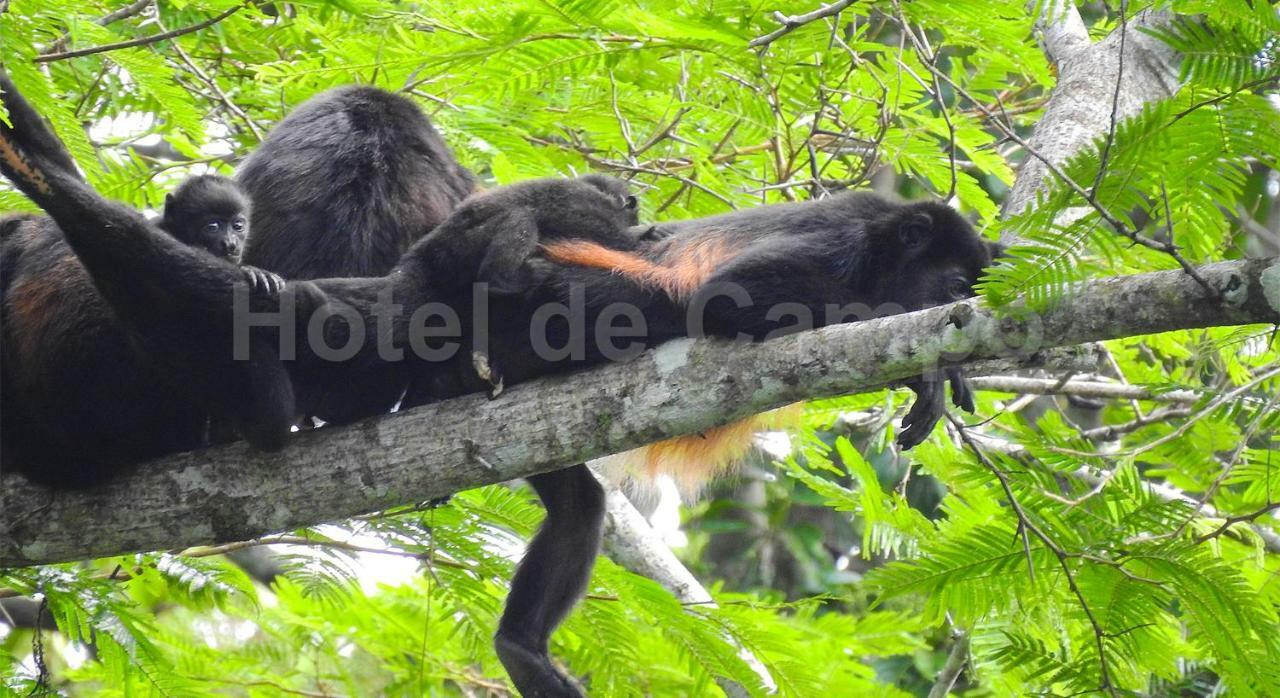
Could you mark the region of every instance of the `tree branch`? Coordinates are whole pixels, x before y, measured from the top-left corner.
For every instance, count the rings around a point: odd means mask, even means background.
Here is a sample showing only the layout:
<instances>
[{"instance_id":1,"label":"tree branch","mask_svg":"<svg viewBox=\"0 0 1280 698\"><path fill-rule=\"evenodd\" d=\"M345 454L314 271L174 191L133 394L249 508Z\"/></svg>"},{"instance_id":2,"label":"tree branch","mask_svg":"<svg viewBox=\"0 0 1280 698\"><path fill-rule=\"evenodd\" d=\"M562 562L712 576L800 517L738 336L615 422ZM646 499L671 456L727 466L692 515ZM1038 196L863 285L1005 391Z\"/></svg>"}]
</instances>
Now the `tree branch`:
<instances>
[{"instance_id":1,"label":"tree branch","mask_svg":"<svg viewBox=\"0 0 1280 698\"><path fill-rule=\"evenodd\" d=\"M774 13L774 19L783 25L779 29L751 40L748 45L751 48L761 48L805 25L833 15L838 14L858 0L838 0L831 4L802 15L792 16L787 16L778 11Z\"/></svg>"},{"instance_id":2,"label":"tree branch","mask_svg":"<svg viewBox=\"0 0 1280 698\"><path fill-rule=\"evenodd\" d=\"M1060 65L1080 51L1089 47L1091 43L1087 29L1074 3L1070 0L1043 0L1037 3L1040 7L1040 13L1035 26L1044 46L1044 52L1051 61Z\"/></svg>"},{"instance_id":3,"label":"tree branch","mask_svg":"<svg viewBox=\"0 0 1280 698\"><path fill-rule=\"evenodd\" d=\"M1155 391L1147 387L1087 380L1024 377L1016 376L979 376L971 379L972 386L981 390L1022 394L1051 395L1071 395L1088 398L1117 399L1132 399L1174 403L1192 403L1204 397L1200 391L1188 390Z\"/></svg>"},{"instance_id":4,"label":"tree branch","mask_svg":"<svg viewBox=\"0 0 1280 698\"><path fill-rule=\"evenodd\" d=\"M1045 2L1039 27L1043 30L1047 53L1057 64L1059 77L1041 117L1027 143L1045 159L1025 158L1003 208L1006 213L1020 212L1034 203L1035 193L1054 181L1047 171L1091 144L1101 134L1107 133L1114 111L1118 121L1137 114L1146 103L1170 96L1177 90L1177 54L1157 38L1143 32L1142 28L1162 25L1170 20L1168 13L1146 12L1137 14L1128 24L1127 36L1117 31L1095 44L1088 44L1087 34L1074 8L1064 0ZM1121 81L1122 52L1124 69Z\"/></svg>"},{"instance_id":5,"label":"tree branch","mask_svg":"<svg viewBox=\"0 0 1280 698\"><path fill-rule=\"evenodd\" d=\"M208 28L227 18L243 9L244 5L237 5L207 20L191 25L152 35L109 44L68 51L37 56L34 62L41 63L52 62L128 48L148 45L165 41Z\"/></svg>"},{"instance_id":6,"label":"tree branch","mask_svg":"<svg viewBox=\"0 0 1280 698\"><path fill-rule=\"evenodd\" d=\"M75 493L51 493L11 476L0 483L4 498L0 519L0 566L20 566L247 539L365 513L550 470L711 427L800 400L875 389L941 363L1014 356L1031 357L1046 348L1188 328L1280 322L1280 258L1223 262L1198 268L1203 277L1221 291L1220 298L1207 298L1198 284L1179 270L1082 282L1074 294L1043 315L998 316L976 299L913 313L795 334L758 345L710 340L675 340L626 363L538 380L511 388L497 400L469 396L336 428L299 433L284 453L264 455L240 443L164 458L97 490Z\"/></svg>"},{"instance_id":7,"label":"tree branch","mask_svg":"<svg viewBox=\"0 0 1280 698\"><path fill-rule=\"evenodd\" d=\"M137 0L132 3L98 18L95 23L101 26L107 26L115 22L141 14L152 4L154 0ZM59 53L65 49L71 38L70 33L65 33L49 44L41 54L46 55Z\"/></svg>"},{"instance_id":8,"label":"tree branch","mask_svg":"<svg viewBox=\"0 0 1280 698\"><path fill-rule=\"evenodd\" d=\"M956 681L963 670L968 660L970 642L968 634L964 631L958 630L953 633L953 643L945 664L939 673L929 693L927 698L945 698L950 695Z\"/></svg>"}]
</instances>

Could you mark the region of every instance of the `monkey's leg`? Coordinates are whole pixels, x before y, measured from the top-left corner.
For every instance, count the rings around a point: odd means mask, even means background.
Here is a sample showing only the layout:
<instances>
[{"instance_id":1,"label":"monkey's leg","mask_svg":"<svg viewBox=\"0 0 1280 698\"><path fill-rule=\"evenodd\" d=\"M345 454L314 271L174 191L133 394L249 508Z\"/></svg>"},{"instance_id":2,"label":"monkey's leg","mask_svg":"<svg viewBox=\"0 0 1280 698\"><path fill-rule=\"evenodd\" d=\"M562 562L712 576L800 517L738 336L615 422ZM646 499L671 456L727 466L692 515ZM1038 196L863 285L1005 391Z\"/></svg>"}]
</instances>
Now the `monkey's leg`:
<instances>
[{"instance_id":1,"label":"monkey's leg","mask_svg":"<svg viewBox=\"0 0 1280 698\"><path fill-rule=\"evenodd\" d=\"M583 694L572 681L553 665L548 652L548 638L585 592L600 544L605 511L603 490L585 465L577 465L570 468L527 478L547 508L547 515L517 569L495 640L497 653L523 698L582 698Z\"/></svg>"}]
</instances>

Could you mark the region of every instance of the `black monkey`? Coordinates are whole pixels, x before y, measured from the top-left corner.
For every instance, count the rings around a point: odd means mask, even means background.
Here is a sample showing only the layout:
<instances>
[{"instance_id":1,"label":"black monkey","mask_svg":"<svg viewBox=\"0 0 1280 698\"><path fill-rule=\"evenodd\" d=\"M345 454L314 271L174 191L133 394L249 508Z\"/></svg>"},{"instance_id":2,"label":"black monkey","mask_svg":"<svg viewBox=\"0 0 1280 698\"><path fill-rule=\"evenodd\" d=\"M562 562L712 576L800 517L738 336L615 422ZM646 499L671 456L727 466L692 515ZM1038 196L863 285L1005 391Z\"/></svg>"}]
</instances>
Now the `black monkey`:
<instances>
[{"instance_id":1,"label":"black monkey","mask_svg":"<svg viewBox=\"0 0 1280 698\"><path fill-rule=\"evenodd\" d=\"M274 275L238 266L225 257L230 247L226 238L202 237L210 217L233 222L245 213L229 179L201 178L173 193L158 224L125 206L102 199L86 185L58 139L0 71L0 87L12 126L0 124L0 170L51 216L14 216L0 223L0 269L3 273L3 332L0 359L5 464L44 484L67 488L92 486L138 460L203 444L209 416L222 416L256 446L280 448L295 417L291 388L283 366L265 341L250 342L248 361L234 361L229 353L233 297L238 286L254 297L274 294L281 284Z\"/></svg>"},{"instance_id":2,"label":"black monkey","mask_svg":"<svg viewBox=\"0 0 1280 698\"><path fill-rule=\"evenodd\" d=\"M294 280L336 277L371 277L386 274L411 244L440 223L476 186L474 176L458 163L428 119L411 100L373 87L351 86L333 89L310 98L277 124L237 172L237 180L254 203L255 215L243 262Z\"/></svg>"},{"instance_id":3,"label":"black monkey","mask_svg":"<svg viewBox=\"0 0 1280 698\"><path fill-rule=\"evenodd\" d=\"M710 217L662 224L656 240L635 254L625 254L593 241L553 242L544 246L546 257L571 267L562 274L560 284L584 283L589 298L613 299L620 295L658 304L648 314L657 327L669 327L678 319L666 317L672 300L678 301L682 313L690 307L701 308L702 328L683 328L726 338L743 334L757 340L832 323L861 320L925 308L970 297L977 278L999 253L997 244L984 241L966 220L945 204L930 201L898 202L870 192L843 192L822 200L773 205ZM935 373L903 383L919 394L897 440L906 449L923 441L941 416L944 399L941 377ZM958 369L947 369L956 406L972 412L973 396ZM609 271L602 277L584 269ZM636 296L639 289L649 289L651 294Z\"/></svg>"},{"instance_id":4,"label":"black monkey","mask_svg":"<svg viewBox=\"0 0 1280 698\"><path fill-rule=\"evenodd\" d=\"M649 346L677 336L701 334L762 339L805 328L914 310L965 298L995 252L956 211L936 202L897 202L874 194L849 192L814 202L779 205L632 230L574 228L577 233L530 241L528 225L513 225L503 207L489 207L490 218L463 217L445 222L423 242L450 230L452 250L487 244L505 271L536 264L537 274L498 275L505 279L533 280L533 288L506 288L494 301L489 350L510 384L604 359L589 333L587 350L578 358L546 358L533 349L529 320L547 302L571 304L574 292L585 298L585 327L594 328L603 308L622 301L641 311L649 333L638 340ZM529 479L548 513L516 572L495 642L504 666L524 696L581 696L579 689L553 665L547 651L548 638L585 590L601 536L604 493L585 466L580 465ZM626 456L652 473L667 468L684 481L708 475L744 450L740 438L751 430L728 428L663 443ZM941 376L933 374L907 383L919 396L906 418L898 441L907 448L923 440L941 416L945 397ZM958 370L949 370L956 405L972 411L972 395ZM686 325L689 308L701 308L702 329ZM569 331L549 326L553 346ZM556 209L521 217L555 219ZM769 314L774 307L786 307L791 316ZM843 310L832 317L828 304ZM535 253L521 264L520 254Z\"/></svg>"}]
</instances>

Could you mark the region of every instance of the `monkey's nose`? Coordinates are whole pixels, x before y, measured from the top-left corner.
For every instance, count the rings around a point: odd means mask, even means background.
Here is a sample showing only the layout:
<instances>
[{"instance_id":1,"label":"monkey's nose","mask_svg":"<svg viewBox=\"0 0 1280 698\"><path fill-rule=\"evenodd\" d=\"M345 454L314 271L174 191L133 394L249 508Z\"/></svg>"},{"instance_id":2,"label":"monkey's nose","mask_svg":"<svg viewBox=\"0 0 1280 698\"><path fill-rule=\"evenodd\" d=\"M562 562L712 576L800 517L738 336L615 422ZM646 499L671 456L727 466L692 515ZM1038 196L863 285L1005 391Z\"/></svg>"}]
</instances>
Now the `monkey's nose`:
<instances>
[{"instance_id":1,"label":"monkey's nose","mask_svg":"<svg viewBox=\"0 0 1280 698\"><path fill-rule=\"evenodd\" d=\"M230 257L234 257L238 254L240 247L240 240L233 238L223 240L223 246L226 256Z\"/></svg>"}]
</instances>

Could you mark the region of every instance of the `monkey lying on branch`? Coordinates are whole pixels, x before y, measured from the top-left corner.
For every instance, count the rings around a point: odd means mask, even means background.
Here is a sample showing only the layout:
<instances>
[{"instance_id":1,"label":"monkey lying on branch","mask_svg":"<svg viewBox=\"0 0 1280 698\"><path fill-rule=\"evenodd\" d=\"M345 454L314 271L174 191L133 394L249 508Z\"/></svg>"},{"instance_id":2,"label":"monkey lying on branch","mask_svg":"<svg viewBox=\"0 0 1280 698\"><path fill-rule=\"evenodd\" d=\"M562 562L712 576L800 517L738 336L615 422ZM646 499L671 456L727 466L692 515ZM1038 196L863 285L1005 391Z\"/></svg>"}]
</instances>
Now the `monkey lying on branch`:
<instances>
[{"instance_id":1,"label":"monkey lying on branch","mask_svg":"<svg viewBox=\"0 0 1280 698\"><path fill-rule=\"evenodd\" d=\"M386 411L402 398L409 405L491 387L498 377L510 383L613 358L614 330L632 330L636 319L646 325L633 351L676 336L704 334L760 339L814 325L916 309L970 295L972 284L991 259L991 249L962 218L940 203L898 203L870 194L842 194L821 202L781 205L656 227L634 226L634 200L607 178L530 182L475 195L406 252L388 276L290 281L279 294L242 294L239 308L251 314L244 362L232 360L238 328L227 322L243 272L233 265L197 260L192 249L155 242L162 232L133 212L102 199L69 171L74 166L56 138L7 82L1 82L14 127L0 127L0 169L63 227L90 274L126 289L167 290L177 298L169 314L158 315L127 292L107 300L137 326L153 320L175 361L215 382L224 379L248 388L237 416L279 434L283 414L345 421ZM499 655L521 692L530 696L578 696L581 691L549 660L547 638L581 596L595 559L604 512L602 491L584 465L529 478L549 512L517 572L496 640ZM386 210L410 210L421 193L399 185L396 167L380 167L367 174L370 201L321 190L309 194L347 206ZM418 336L414 313L433 306L456 315L462 351L427 359L417 351L389 357L383 349L445 348ZM932 374L912 384L919 395L899 439L908 447L925 438L944 409L943 377ZM707 460L690 465L704 471L740 449L749 429L727 429L696 442ZM288 165L323 170L336 149L305 147L306 139L290 131L295 147ZM306 214L296 201L255 199L256 215L273 216L287 230L290 211ZM959 373L950 372L954 401L967 409L973 400ZM285 333L301 334L319 328L289 356L276 343ZM389 116L381 126L391 133L404 124L404 116ZM476 354L488 359L484 377L471 370ZM328 348L352 346L355 351L336 360ZM684 462L658 457L651 463L681 468ZM475 281L492 285L492 291L476 295ZM275 445L272 440L245 434L255 444ZM669 441L658 449L678 453L681 447Z\"/></svg>"},{"instance_id":2,"label":"monkey lying on branch","mask_svg":"<svg viewBox=\"0 0 1280 698\"><path fill-rule=\"evenodd\" d=\"M994 251L952 209L933 203L900 204L869 194L841 194L827 201L769 207L706 219L622 229L625 211L635 208L624 192L597 179L597 193L574 182L529 182L472 196L400 262L426 265L415 272L460 314L464 346L485 354L485 376L473 373L466 350L453 371L417 371L402 404L410 406L616 358L690 332L732 337L742 332L756 339L804 327L911 310L966 297ZM392 149L376 169L362 170L363 198L351 196L342 176L356 167L340 155L361 142L363 130L385 133L387 141L412 141L417 122L392 107L370 111L365 104L389 98L368 88L345 88L313 98L277 127L241 172L241 180L293 181L319 172L332 173L335 184L309 179L305 191L283 191L280 185L254 200L260 215L270 215L277 229L255 232L276 239L306 232L327 239L336 232L308 216L303 200L322 203L327 219L358 219L362 211L406 210L433 188L416 179L417 194L405 194L395 173L414 164L416 156ZM549 513L518 570L497 637L499 656L525 695L579 695L572 682L553 666L546 650L549 635L582 595L598 548L604 501L599 487L584 465L529 478ZM658 444L626 457L650 472L668 472L687 482L708 475L747 449L751 424ZM899 440L905 447L923 441L944 410L944 380L933 374L910 384L921 395L906 418ZM323 110L357 112L362 130L340 138L305 116ZM619 355L598 329L628 330L643 322L644 332L623 334L634 343ZM973 399L958 372L950 371L954 401L969 410ZM359 239L393 239L394 219L368 227ZM483 315L472 301L473 281L490 285ZM705 321L701 332L690 331L689 310ZM436 189L447 194L454 181L446 174ZM376 255L371 251L354 255L353 267ZM288 270L255 258L253 262L283 273ZM797 316L769 314L790 306ZM339 386L328 394L347 400ZM614 193L619 205L598 193ZM302 394L312 380L294 386Z\"/></svg>"}]
</instances>

